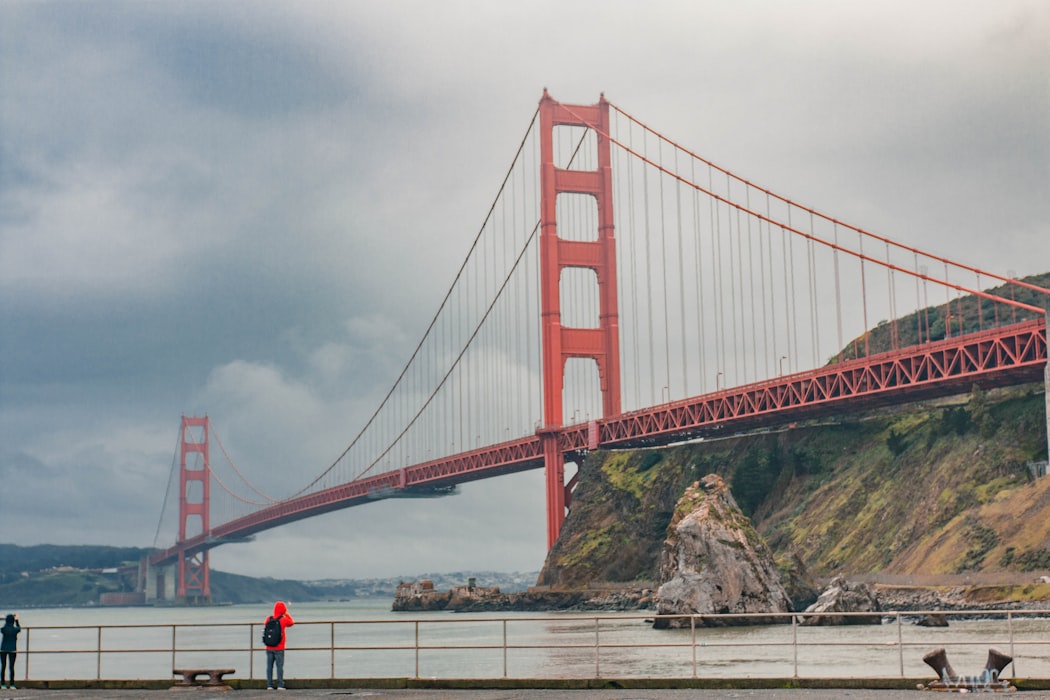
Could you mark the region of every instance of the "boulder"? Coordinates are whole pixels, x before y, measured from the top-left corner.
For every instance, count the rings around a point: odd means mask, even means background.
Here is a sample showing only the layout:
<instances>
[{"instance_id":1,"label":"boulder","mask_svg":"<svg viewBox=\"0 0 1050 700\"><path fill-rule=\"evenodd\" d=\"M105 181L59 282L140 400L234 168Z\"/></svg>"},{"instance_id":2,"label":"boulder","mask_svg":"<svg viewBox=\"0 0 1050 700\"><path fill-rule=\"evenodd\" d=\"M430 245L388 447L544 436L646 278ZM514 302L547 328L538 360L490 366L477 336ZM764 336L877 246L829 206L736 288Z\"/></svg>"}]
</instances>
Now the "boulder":
<instances>
[{"instance_id":1,"label":"boulder","mask_svg":"<svg viewBox=\"0 0 1050 700\"><path fill-rule=\"evenodd\" d=\"M922 616L919 620L914 623L918 626L927 627L949 627L949 623L946 615L938 613L929 613Z\"/></svg>"},{"instance_id":2,"label":"boulder","mask_svg":"<svg viewBox=\"0 0 1050 700\"><path fill-rule=\"evenodd\" d=\"M782 584L778 568L766 543L739 509L727 486L719 476L711 474L690 486L679 500L669 526L661 557L659 587L655 597L657 615L682 616L734 613L781 613L791 611L791 602ZM700 618L699 623L709 626L733 624L767 624L771 622L787 622L787 618ZM657 617L654 624L657 628L690 626L690 618Z\"/></svg>"},{"instance_id":3,"label":"boulder","mask_svg":"<svg viewBox=\"0 0 1050 700\"><path fill-rule=\"evenodd\" d=\"M811 613L878 613L880 608L877 598L870 588L864 583L851 583L841 575L834 577L815 603L804 610L802 624L809 626L865 624L881 624L881 614L870 615L807 615Z\"/></svg>"}]
</instances>

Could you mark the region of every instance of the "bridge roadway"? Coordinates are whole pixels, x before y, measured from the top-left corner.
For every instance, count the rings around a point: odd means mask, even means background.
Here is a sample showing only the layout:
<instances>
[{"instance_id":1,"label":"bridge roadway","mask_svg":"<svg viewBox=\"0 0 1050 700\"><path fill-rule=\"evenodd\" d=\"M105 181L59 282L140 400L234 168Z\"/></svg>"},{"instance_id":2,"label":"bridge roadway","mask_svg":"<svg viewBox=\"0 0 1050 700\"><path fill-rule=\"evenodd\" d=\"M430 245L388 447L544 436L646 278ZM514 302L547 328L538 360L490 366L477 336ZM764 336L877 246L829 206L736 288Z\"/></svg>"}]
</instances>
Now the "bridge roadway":
<instances>
[{"instance_id":1,"label":"bridge roadway","mask_svg":"<svg viewBox=\"0 0 1050 700\"><path fill-rule=\"evenodd\" d=\"M974 383L989 388L1043 380L1047 360L1047 324L1042 318L896 350L673 402L583 424L555 429L562 452L570 462L592 449L652 446L716 435L727 435L750 429L895 404L968 392ZM218 526L150 557L151 565L160 564L287 523L383 498L435 492L467 482L544 466L541 437L534 435L367 477L284 501Z\"/></svg>"}]
</instances>

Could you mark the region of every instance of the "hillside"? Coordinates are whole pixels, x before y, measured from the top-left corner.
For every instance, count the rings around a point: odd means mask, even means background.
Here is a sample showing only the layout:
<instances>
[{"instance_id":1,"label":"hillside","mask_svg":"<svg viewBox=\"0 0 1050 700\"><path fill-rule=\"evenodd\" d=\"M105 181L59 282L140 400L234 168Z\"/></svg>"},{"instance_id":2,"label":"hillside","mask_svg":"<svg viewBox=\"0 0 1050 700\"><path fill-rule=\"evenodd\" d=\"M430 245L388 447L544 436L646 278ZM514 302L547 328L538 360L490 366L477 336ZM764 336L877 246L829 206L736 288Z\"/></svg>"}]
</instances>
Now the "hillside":
<instances>
[{"instance_id":1,"label":"hillside","mask_svg":"<svg viewBox=\"0 0 1050 700\"><path fill-rule=\"evenodd\" d=\"M1034 571L1050 568L1050 477L1035 478L1027 463L1046 459L1045 408L1042 384L987 393L975 387L969 395L817 423L795 425L782 430L650 450L594 452L585 460L567 519L539 580L541 584L576 587L592 582L652 581L656 576L659 552L675 502L687 485L711 472L729 481L734 496L787 569L804 569L814 576L888 574L933 577L964 573L997 573L1023 581L1032 580Z\"/></svg>"},{"instance_id":2,"label":"hillside","mask_svg":"<svg viewBox=\"0 0 1050 700\"><path fill-rule=\"evenodd\" d=\"M927 307L892 321L881 321L866 334L852 340L832 361L853 359L925 342L941 340L947 335L976 332L1006 322L1010 323L1031 320L1038 316L1035 312L994 304L971 294L944 304ZM1004 285L986 290L991 294L1042 309L1046 299L1036 292L1022 288L1011 288ZM1020 278L1023 282L1050 289L1050 272Z\"/></svg>"},{"instance_id":3,"label":"hillside","mask_svg":"<svg viewBox=\"0 0 1050 700\"><path fill-rule=\"evenodd\" d=\"M82 606L98 605L103 593L133 591L139 559L152 550L145 548L80 545L42 545L24 546L0 543L0 599L11 607ZM393 599L399 582L427 579L442 589L465 585L472 577L481 587L495 586L506 592L522 591L535 581L536 573L467 572L425 573L398 577L307 581L269 578L255 578L212 569L210 579L213 603L261 603L281 599L301 602L376 597Z\"/></svg>"}]
</instances>

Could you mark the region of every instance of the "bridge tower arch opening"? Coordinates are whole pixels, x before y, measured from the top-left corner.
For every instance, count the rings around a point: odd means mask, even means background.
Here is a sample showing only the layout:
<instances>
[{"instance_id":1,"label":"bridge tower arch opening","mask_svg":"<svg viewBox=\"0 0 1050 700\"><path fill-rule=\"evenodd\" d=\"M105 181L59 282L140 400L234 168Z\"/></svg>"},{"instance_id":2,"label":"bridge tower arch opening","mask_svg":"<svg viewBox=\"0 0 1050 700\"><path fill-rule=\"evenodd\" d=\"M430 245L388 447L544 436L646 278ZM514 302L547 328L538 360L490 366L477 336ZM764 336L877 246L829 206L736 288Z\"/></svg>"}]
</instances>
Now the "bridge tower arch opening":
<instances>
[{"instance_id":1,"label":"bridge tower arch opening","mask_svg":"<svg viewBox=\"0 0 1050 700\"><path fill-rule=\"evenodd\" d=\"M210 453L209 444L210 422L208 417L190 417L183 415L180 429L180 474L178 543L183 543L192 537L207 536L210 531ZM182 601L209 602L211 597L208 549L191 553L184 550L178 553L177 566L176 597Z\"/></svg>"},{"instance_id":2,"label":"bridge tower arch opening","mask_svg":"<svg viewBox=\"0 0 1050 700\"><path fill-rule=\"evenodd\" d=\"M619 338L611 160L611 145L609 139L609 105L603 95L596 105L564 105L554 100L545 90L539 106L541 179L540 276L544 414L542 427L537 431L543 445L546 485L548 549L554 546L564 521L567 502L564 468L564 453L559 444L560 432L564 422L563 410L566 364L570 358L588 358L596 364L603 417L618 415L621 409ZM562 273L581 268L592 271L597 282L598 326L577 327L563 323ZM554 144L555 129L561 127L584 131L586 139L594 138L595 168L560 167L555 161ZM558 207L580 195L594 199L593 216L585 214L583 225L571 230L559 231ZM569 229L564 220L561 228Z\"/></svg>"}]
</instances>

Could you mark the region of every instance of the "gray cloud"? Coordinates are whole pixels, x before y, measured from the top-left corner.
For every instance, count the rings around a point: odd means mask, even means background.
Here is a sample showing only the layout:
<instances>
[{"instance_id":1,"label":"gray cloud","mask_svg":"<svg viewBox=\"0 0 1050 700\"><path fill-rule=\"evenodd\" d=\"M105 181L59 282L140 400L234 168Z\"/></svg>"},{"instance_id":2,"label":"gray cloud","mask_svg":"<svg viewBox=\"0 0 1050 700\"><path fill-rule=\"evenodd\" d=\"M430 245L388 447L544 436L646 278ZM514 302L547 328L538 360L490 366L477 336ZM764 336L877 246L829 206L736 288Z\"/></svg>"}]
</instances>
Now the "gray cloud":
<instances>
[{"instance_id":1,"label":"gray cloud","mask_svg":"<svg viewBox=\"0 0 1050 700\"><path fill-rule=\"evenodd\" d=\"M210 415L232 459L275 495L296 489L322 470L347 445L396 375L462 260L545 87L565 102L594 102L600 94L693 150L761 184L865 228L1004 273L1044 272L1050 261L1050 36L1050 10L1040 1L845 4L833 2L630 3L229 2L225 3L35 2L0 3L0 475L22 498L6 532L12 541L151 545L168 480L180 413ZM262 553L280 546L291 576L394 575L427 569L538 569L545 546L542 475L537 472L467 485L455 498L372 504L261 534L257 543L215 550L215 567L271 575Z\"/></svg>"}]
</instances>

